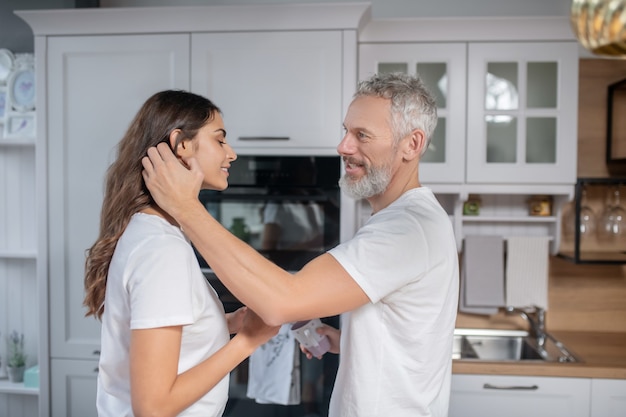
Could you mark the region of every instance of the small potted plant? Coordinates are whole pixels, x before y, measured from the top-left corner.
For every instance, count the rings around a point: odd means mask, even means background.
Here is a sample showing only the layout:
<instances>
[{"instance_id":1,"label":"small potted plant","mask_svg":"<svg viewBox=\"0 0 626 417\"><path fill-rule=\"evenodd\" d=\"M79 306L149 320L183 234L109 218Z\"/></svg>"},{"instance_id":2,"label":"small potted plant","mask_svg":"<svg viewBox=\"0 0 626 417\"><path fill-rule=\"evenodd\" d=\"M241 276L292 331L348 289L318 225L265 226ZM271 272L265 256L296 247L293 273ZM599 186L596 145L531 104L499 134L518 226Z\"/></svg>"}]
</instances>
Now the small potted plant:
<instances>
[{"instance_id":1,"label":"small potted plant","mask_svg":"<svg viewBox=\"0 0 626 417\"><path fill-rule=\"evenodd\" d=\"M7 338L7 364L9 379L13 382L22 382L24 376L26 356L24 350L24 335L14 330Z\"/></svg>"}]
</instances>

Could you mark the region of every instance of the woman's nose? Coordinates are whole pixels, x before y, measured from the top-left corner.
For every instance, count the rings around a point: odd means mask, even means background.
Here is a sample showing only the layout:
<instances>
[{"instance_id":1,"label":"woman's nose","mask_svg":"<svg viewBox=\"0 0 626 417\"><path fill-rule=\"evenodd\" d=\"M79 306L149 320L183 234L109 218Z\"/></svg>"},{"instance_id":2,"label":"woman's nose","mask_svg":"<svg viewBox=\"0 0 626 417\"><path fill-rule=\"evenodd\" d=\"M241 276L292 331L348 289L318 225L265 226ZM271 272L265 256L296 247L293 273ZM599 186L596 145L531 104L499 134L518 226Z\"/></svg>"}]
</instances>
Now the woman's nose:
<instances>
[{"instance_id":1,"label":"woman's nose","mask_svg":"<svg viewBox=\"0 0 626 417\"><path fill-rule=\"evenodd\" d=\"M227 153L227 157L231 159L233 161L237 159L237 155L233 148L229 145L228 146L229 150Z\"/></svg>"}]
</instances>

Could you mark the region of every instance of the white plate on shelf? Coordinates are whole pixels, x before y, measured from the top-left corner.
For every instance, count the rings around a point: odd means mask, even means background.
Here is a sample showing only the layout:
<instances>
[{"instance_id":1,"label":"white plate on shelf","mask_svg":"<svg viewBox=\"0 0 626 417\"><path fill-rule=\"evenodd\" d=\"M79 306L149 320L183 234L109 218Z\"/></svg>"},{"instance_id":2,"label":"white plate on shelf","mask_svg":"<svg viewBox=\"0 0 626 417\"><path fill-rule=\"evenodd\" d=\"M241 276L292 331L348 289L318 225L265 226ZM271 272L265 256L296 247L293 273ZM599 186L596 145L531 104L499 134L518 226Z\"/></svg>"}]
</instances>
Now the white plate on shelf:
<instances>
[{"instance_id":1,"label":"white plate on shelf","mask_svg":"<svg viewBox=\"0 0 626 417\"><path fill-rule=\"evenodd\" d=\"M33 68L26 68L14 72L9 81L8 92L10 99L11 107L18 111L24 112L33 110L35 106L35 76Z\"/></svg>"},{"instance_id":2,"label":"white plate on shelf","mask_svg":"<svg viewBox=\"0 0 626 417\"><path fill-rule=\"evenodd\" d=\"M12 52L7 49L0 49L0 85L5 84L7 81L13 69L15 58Z\"/></svg>"}]
</instances>

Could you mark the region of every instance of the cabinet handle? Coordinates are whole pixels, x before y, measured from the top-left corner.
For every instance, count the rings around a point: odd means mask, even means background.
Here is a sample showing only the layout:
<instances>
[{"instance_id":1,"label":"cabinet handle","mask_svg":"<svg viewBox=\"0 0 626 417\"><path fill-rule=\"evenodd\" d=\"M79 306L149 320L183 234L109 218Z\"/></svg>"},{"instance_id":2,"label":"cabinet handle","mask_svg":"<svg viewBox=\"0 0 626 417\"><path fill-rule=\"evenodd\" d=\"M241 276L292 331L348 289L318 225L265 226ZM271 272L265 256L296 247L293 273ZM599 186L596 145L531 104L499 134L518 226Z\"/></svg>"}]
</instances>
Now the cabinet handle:
<instances>
[{"instance_id":1,"label":"cabinet handle","mask_svg":"<svg viewBox=\"0 0 626 417\"><path fill-rule=\"evenodd\" d=\"M238 140L243 141L287 141L291 138L288 137L260 136L242 136L238 138Z\"/></svg>"},{"instance_id":2,"label":"cabinet handle","mask_svg":"<svg viewBox=\"0 0 626 417\"><path fill-rule=\"evenodd\" d=\"M536 385L526 386L504 386L494 385L487 383L483 384L483 389L504 390L518 390L533 391L538 389L540 388Z\"/></svg>"},{"instance_id":3,"label":"cabinet handle","mask_svg":"<svg viewBox=\"0 0 626 417\"><path fill-rule=\"evenodd\" d=\"M101 352L99 351L101 350L95 350L91 353L94 355L95 355L99 356Z\"/></svg>"}]
</instances>

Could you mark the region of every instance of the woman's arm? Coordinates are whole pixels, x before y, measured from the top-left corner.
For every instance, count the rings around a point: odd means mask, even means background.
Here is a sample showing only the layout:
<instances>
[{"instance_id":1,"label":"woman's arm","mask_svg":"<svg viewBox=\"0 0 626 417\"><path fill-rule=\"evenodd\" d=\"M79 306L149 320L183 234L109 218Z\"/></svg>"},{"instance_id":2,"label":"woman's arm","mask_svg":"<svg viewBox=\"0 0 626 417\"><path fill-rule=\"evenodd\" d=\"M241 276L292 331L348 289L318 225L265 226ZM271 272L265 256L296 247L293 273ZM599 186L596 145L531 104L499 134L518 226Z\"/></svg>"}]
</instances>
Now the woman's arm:
<instances>
[{"instance_id":1,"label":"woman's arm","mask_svg":"<svg viewBox=\"0 0 626 417\"><path fill-rule=\"evenodd\" d=\"M149 416L175 416L194 403L217 385L222 379L259 346L277 334L278 328L268 326L253 312L249 309L244 317L242 329L226 345L206 360L182 374L178 375L178 363L182 334L182 326L177 326L137 330L132 330L130 352L131 398L133 411L136 417Z\"/></svg>"}]
</instances>

